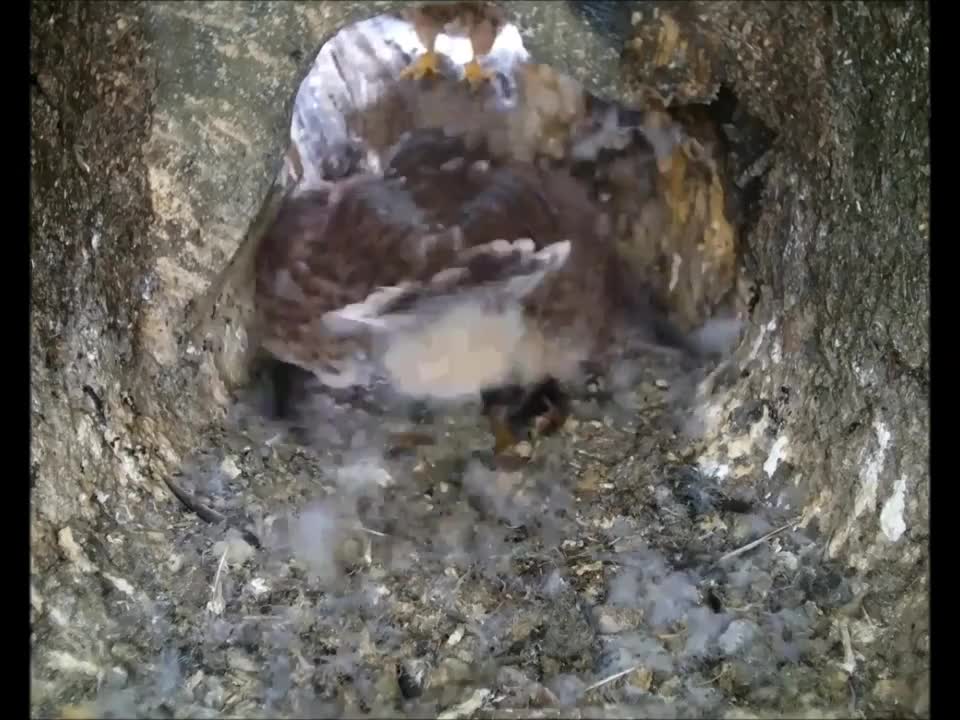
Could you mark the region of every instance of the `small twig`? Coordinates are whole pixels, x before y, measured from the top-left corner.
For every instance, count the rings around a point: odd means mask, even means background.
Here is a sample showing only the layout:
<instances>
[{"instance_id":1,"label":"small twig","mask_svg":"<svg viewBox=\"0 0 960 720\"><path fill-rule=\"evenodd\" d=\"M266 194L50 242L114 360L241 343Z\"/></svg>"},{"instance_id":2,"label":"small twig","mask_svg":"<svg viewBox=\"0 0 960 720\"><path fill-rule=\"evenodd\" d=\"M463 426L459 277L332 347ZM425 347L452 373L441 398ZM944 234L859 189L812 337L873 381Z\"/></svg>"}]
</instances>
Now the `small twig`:
<instances>
[{"instance_id":1,"label":"small twig","mask_svg":"<svg viewBox=\"0 0 960 720\"><path fill-rule=\"evenodd\" d=\"M728 670L728 666L724 665L716 676L703 682L696 685L696 687L703 687L714 684L724 676Z\"/></svg>"},{"instance_id":2,"label":"small twig","mask_svg":"<svg viewBox=\"0 0 960 720\"><path fill-rule=\"evenodd\" d=\"M388 537L393 537L385 533L361 526L358 528L363 532L379 537L385 538Z\"/></svg>"},{"instance_id":3,"label":"small twig","mask_svg":"<svg viewBox=\"0 0 960 720\"><path fill-rule=\"evenodd\" d=\"M850 699L848 707L848 711L851 717L863 717L856 712L857 696L855 686L851 678L848 681L848 685L850 692Z\"/></svg>"},{"instance_id":4,"label":"small twig","mask_svg":"<svg viewBox=\"0 0 960 720\"><path fill-rule=\"evenodd\" d=\"M220 513L205 505L191 493L181 487L170 478L164 477L164 481L174 496L189 510L193 512L202 520L213 525L219 525L226 522L226 517ZM258 537L246 529L236 527L246 542L257 549L261 549L262 545Z\"/></svg>"},{"instance_id":5,"label":"small twig","mask_svg":"<svg viewBox=\"0 0 960 720\"><path fill-rule=\"evenodd\" d=\"M74 145L73 149L75 158L79 166L85 175L91 175L91 169L89 165L82 156L78 147Z\"/></svg>"},{"instance_id":6,"label":"small twig","mask_svg":"<svg viewBox=\"0 0 960 720\"><path fill-rule=\"evenodd\" d=\"M754 161L741 175L736 178L735 183L737 187L742 189L752 180L764 174L771 166L775 155L772 149L765 152Z\"/></svg>"},{"instance_id":7,"label":"small twig","mask_svg":"<svg viewBox=\"0 0 960 720\"><path fill-rule=\"evenodd\" d=\"M636 665L594 683L586 687L583 692L585 693L601 687L622 677L631 673L640 668L640 665Z\"/></svg>"},{"instance_id":8,"label":"small twig","mask_svg":"<svg viewBox=\"0 0 960 720\"><path fill-rule=\"evenodd\" d=\"M616 459L606 458L595 453L577 448L573 451L578 455L582 456L606 466L613 465L616 461Z\"/></svg>"},{"instance_id":9,"label":"small twig","mask_svg":"<svg viewBox=\"0 0 960 720\"><path fill-rule=\"evenodd\" d=\"M767 533L756 540L749 543L720 557L713 565L714 567L731 558L738 556L751 550L784 531L793 527L799 523L802 518L798 517L786 524Z\"/></svg>"},{"instance_id":10,"label":"small twig","mask_svg":"<svg viewBox=\"0 0 960 720\"><path fill-rule=\"evenodd\" d=\"M454 595L459 592L460 587L469 574L471 573L473 568L471 567L464 571L457 580L457 581L453 590Z\"/></svg>"},{"instance_id":11,"label":"small twig","mask_svg":"<svg viewBox=\"0 0 960 720\"><path fill-rule=\"evenodd\" d=\"M193 512L199 517L206 522L216 525L224 522L225 518L222 514L206 506L201 502L195 496L178 485L170 478L164 477L165 482L172 493L187 509Z\"/></svg>"},{"instance_id":12,"label":"small twig","mask_svg":"<svg viewBox=\"0 0 960 720\"><path fill-rule=\"evenodd\" d=\"M211 598L205 607L212 613L219 616L223 611L225 607L225 603L223 599L221 577L226 563L226 559L229 547L225 547L220 559L212 587Z\"/></svg>"},{"instance_id":13,"label":"small twig","mask_svg":"<svg viewBox=\"0 0 960 720\"><path fill-rule=\"evenodd\" d=\"M848 675L852 675L856 668L856 659L853 648L848 623L845 619L839 621L839 628L841 636L844 653L844 660L840 664L842 668Z\"/></svg>"},{"instance_id":14,"label":"small twig","mask_svg":"<svg viewBox=\"0 0 960 720\"><path fill-rule=\"evenodd\" d=\"M748 603L748 604L741 606L725 605L724 609L729 611L736 612L751 612L756 608L761 606L761 603Z\"/></svg>"},{"instance_id":15,"label":"small twig","mask_svg":"<svg viewBox=\"0 0 960 720\"><path fill-rule=\"evenodd\" d=\"M657 508L657 509L673 517L678 518L682 518L684 517L683 513L668 507L664 505Z\"/></svg>"}]
</instances>

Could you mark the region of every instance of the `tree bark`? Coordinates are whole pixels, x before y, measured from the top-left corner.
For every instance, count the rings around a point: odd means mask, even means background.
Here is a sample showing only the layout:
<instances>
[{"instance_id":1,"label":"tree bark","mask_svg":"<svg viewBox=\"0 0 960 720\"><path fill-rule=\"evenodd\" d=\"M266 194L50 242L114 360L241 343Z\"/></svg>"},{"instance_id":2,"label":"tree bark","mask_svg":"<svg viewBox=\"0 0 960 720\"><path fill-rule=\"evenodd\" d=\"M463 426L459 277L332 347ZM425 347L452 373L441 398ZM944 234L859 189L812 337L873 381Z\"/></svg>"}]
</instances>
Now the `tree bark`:
<instances>
[{"instance_id":1,"label":"tree bark","mask_svg":"<svg viewBox=\"0 0 960 720\"><path fill-rule=\"evenodd\" d=\"M757 193L746 240L748 265L762 288L749 331L736 354L737 377L703 399L722 410L707 431L705 455L718 467L725 462L722 439L751 433L738 423L747 408L765 427L753 449L756 482L773 497L786 493L808 524L818 527L829 555L849 564L860 590L853 613L867 613L879 630L862 652L867 666L869 708L879 713L929 714L928 546L929 318L929 15L925 3L663 3L655 18L648 2L583 12L562 3L509 3L531 51L604 96L639 103L641 79L679 102L708 102L724 87L772 140L761 154L745 138L735 158L736 174ZM70 599L50 578L64 558L104 569L110 553L78 550L77 538L94 538L114 528L103 498L120 498L115 513L136 518L144 502L167 497L163 483L199 434L223 417L231 393L246 379L250 285L244 281L242 244L280 166L295 87L324 39L348 20L379 12L397 3L41 3L34 4L31 24L32 422L32 603L34 615L70 610ZM90 627L110 622L89 605Z\"/></svg>"}]
</instances>

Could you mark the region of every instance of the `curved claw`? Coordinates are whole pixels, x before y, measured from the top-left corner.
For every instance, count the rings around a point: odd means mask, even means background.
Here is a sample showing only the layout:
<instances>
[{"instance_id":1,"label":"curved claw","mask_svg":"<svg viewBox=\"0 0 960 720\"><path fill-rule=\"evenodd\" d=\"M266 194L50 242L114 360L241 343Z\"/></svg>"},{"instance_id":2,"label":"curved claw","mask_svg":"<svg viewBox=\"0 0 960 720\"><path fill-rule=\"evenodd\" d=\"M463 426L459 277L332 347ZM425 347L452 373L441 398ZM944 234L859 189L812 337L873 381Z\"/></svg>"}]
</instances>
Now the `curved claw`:
<instances>
[{"instance_id":1,"label":"curved claw","mask_svg":"<svg viewBox=\"0 0 960 720\"><path fill-rule=\"evenodd\" d=\"M429 75L439 75L439 59L437 53L433 51L427 51L401 72L400 78L411 78L417 80Z\"/></svg>"},{"instance_id":2,"label":"curved claw","mask_svg":"<svg viewBox=\"0 0 960 720\"><path fill-rule=\"evenodd\" d=\"M474 90L478 89L481 85L493 78L493 73L484 69L476 59L472 59L465 67L465 79Z\"/></svg>"}]
</instances>

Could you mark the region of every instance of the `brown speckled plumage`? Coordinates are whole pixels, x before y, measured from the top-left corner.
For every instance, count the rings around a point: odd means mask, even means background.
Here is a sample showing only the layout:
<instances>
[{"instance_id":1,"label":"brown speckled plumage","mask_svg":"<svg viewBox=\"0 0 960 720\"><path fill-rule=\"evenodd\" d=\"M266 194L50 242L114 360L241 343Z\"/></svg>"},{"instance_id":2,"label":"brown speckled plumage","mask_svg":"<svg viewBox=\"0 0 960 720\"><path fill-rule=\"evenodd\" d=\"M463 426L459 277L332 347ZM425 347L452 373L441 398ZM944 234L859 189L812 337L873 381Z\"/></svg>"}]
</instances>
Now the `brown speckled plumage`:
<instances>
[{"instance_id":1,"label":"brown speckled plumage","mask_svg":"<svg viewBox=\"0 0 960 720\"><path fill-rule=\"evenodd\" d=\"M523 299L523 310L547 360L573 349L578 358L593 359L611 339L611 333L622 319L629 288L619 280L619 267L604 219L581 185L564 170L545 170L532 164L498 161L481 147L469 150L460 139L447 137L441 131L423 130L409 135L394 153L384 177L356 177L288 201L263 240L258 254L256 295L264 347L277 358L317 373L325 382L337 383L338 366L353 352L370 350L369 339L362 335L333 335L322 323L323 314L362 301L380 287L426 282L442 271L459 266L467 272L442 292L455 300L458 295L509 278L516 269L509 256L481 255L467 262L462 253L495 240L531 238L537 250L564 239L571 242L569 259Z\"/></svg>"},{"instance_id":2,"label":"brown speckled plumage","mask_svg":"<svg viewBox=\"0 0 960 720\"><path fill-rule=\"evenodd\" d=\"M493 301L484 318L499 317L497 308L520 307L524 331L522 345L497 348L504 355L525 352L523 361L511 359L513 376L478 367L478 381L467 392L481 392L501 382L533 385L546 379L573 380L584 361L603 365L607 351L616 349L624 330L635 329L636 319L656 330L656 315L641 288L628 280L608 228L609 220L590 198L588 190L565 169L548 169L534 164L499 160L480 144L471 149L459 138L452 138L437 130L418 130L399 142L383 176L354 177L288 201L263 239L258 253L256 295L263 347L278 359L314 372L329 386L364 385L369 377L350 370L372 365L352 360L356 355L377 361L373 332L334 332L323 321L324 315L367 300L384 287L407 287L377 311L385 315L422 314L427 299L454 306L473 293ZM519 300L503 290L511 279L529 273L531 258L520 253L486 251L495 240L515 241L529 237L536 252L565 240L571 244L566 260ZM506 341L474 328L473 348L450 362L482 362L484 347ZM444 354L443 346L431 345L430 355ZM420 383L421 396L434 392Z\"/></svg>"}]
</instances>

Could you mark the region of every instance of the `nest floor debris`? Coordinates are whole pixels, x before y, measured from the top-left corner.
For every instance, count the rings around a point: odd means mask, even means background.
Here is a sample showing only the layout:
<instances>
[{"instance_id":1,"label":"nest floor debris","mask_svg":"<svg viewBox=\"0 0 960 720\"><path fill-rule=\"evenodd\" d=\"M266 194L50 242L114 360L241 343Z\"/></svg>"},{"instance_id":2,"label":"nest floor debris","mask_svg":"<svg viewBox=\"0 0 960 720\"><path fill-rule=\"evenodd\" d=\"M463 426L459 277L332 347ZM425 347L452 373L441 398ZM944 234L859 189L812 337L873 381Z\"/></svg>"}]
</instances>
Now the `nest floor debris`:
<instances>
[{"instance_id":1,"label":"nest floor debris","mask_svg":"<svg viewBox=\"0 0 960 720\"><path fill-rule=\"evenodd\" d=\"M189 463L178 481L227 520L214 526L170 503L145 514L126 555L158 560L147 568L129 568L143 599L107 597L118 626L109 634L107 655L119 670L98 681L96 711L99 716L245 717L342 716L619 716L708 717L748 709L760 714L855 713L856 694L850 676L849 628L841 618L853 595L841 573L821 563L819 546L793 527L772 533L792 519L739 486L721 487L695 470L696 444L677 434L665 387L684 379L664 361L638 366L634 390L608 398L602 378L575 403L575 418L558 435L537 440L528 463L503 469L491 464L488 432L473 407L423 420L414 426L404 416L376 415L320 397L307 436L266 420L244 402ZM432 442L389 447L389 438L411 429ZM260 550L243 538L244 531L258 537Z\"/></svg>"}]
</instances>

